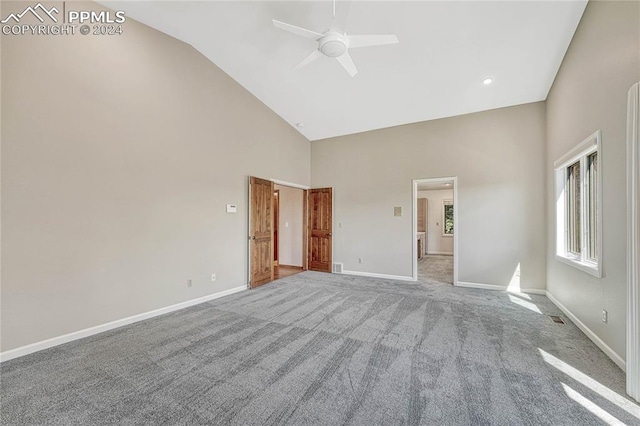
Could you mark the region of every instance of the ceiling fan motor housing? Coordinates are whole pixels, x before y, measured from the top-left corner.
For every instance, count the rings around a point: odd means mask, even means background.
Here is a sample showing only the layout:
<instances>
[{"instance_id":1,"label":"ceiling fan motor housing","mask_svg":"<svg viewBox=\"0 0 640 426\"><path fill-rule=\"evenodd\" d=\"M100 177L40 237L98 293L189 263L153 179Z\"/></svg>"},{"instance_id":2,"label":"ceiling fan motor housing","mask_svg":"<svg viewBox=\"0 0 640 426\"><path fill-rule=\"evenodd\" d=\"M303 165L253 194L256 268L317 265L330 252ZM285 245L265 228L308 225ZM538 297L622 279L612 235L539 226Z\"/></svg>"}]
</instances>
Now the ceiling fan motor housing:
<instances>
[{"instance_id":1,"label":"ceiling fan motor housing","mask_svg":"<svg viewBox=\"0 0 640 426\"><path fill-rule=\"evenodd\" d=\"M348 41L347 37L338 33L333 32L329 32L319 39L319 45L318 50L325 55L333 58L338 57L342 55L347 51L348 45Z\"/></svg>"}]
</instances>

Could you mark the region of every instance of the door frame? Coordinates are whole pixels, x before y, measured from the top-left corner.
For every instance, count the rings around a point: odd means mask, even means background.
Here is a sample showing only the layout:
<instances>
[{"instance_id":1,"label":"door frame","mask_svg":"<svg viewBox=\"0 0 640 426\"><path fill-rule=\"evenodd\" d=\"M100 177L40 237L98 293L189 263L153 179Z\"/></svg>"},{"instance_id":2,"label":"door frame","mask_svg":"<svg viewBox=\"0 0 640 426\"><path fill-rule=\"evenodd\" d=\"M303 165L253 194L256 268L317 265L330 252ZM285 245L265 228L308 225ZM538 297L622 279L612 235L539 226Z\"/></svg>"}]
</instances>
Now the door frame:
<instances>
[{"instance_id":1,"label":"door frame","mask_svg":"<svg viewBox=\"0 0 640 426\"><path fill-rule=\"evenodd\" d=\"M412 247L412 281L418 281L418 270L417 247L416 239L417 231L417 210L418 184L423 183L437 183L452 182L454 210L454 221L453 250L453 285L458 286L458 273L459 263L458 258L459 236L458 191L457 175L448 177L441 177L414 179L412 181L412 231L411 235Z\"/></svg>"},{"instance_id":2,"label":"door frame","mask_svg":"<svg viewBox=\"0 0 640 426\"><path fill-rule=\"evenodd\" d=\"M308 225L307 227L308 215L308 194L309 186L294 183L272 178L264 178L264 180L270 181L275 185L286 186L303 190L303 254L302 258L303 262L303 270L308 270L307 239ZM245 233L248 237L251 230L251 189L250 185L252 175L248 175L247 178L247 217L247 228ZM246 264L246 285L248 289L251 289L251 243L247 237L246 244L247 261Z\"/></svg>"},{"instance_id":3,"label":"door frame","mask_svg":"<svg viewBox=\"0 0 640 426\"><path fill-rule=\"evenodd\" d=\"M626 371L626 391L631 397L640 402L640 268L639 262L640 250L640 186L640 81L631 87L628 92L627 123L627 233L627 308Z\"/></svg>"},{"instance_id":4,"label":"door frame","mask_svg":"<svg viewBox=\"0 0 640 426\"><path fill-rule=\"evenodd\" d=\"M272 200L273 212L274 217L273 220L273 246L274 244L273 252L273 264L276 269L279 265L279 227L279 193L280 193L279 189L274 189L274 192Z\"/></svg>"},{"instance_id":5,"label":"door frame","mask_svg":"<svg viewBox=\"0 0 640 426\"><path fill-rule=\"evenodd\" d=\"M302 236L303 240L302 251L302 267L304 271L308 270L308 256L307 252L308 236L307 237L308 229L308 190L311 189L309 186L293 183L272 178L271 181L276 185L285 186L303 190L303 229Z\"/></svg>"}]
</instances>

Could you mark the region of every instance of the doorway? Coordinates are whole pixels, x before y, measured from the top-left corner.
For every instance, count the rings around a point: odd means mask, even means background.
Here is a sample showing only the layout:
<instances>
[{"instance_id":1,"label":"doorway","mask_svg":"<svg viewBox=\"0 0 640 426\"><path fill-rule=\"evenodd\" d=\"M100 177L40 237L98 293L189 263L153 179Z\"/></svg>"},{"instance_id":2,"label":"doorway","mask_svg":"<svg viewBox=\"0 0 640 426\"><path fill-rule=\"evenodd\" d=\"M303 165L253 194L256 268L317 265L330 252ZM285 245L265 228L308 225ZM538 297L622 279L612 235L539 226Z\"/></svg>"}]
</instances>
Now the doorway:
<instances>
[{"instance_id":1,"label":"doorway","mask_svg":"<svg viewBox=\"0 0 640 426\"><path fill-rule=\"evenodd\" d=\"M413 218L412 237L415 241L413 249L413 279L429 285L456 285L458 278L457 245L458 237L457 216L457 177L442 177L440 178L413 179Z\"/></svg>"},{"instance_id":2,"label":"doorway","mask_svg":"<svg viewBox=\"0 0 640 426\"><path fill-rule=\"evenodd\" d=\"M249 177L248 243L248 286L252 288L265 284L276 279L291 275L308 269L323 272L331 272L333 244L332 227L333 193L331 188L310 189L304 186L281 181Z\"/></svg>"},{"instance_id":3,"label":"doorway","mask_svg":"<svg viewBox=\"0 0 640 426\"><path fill-rule=\"evenodd\" d=\"M305 235L305 222L304 224L306 190L274 183L274 280L290 276L303 271L305 267L305 253L304 249Z\"/></svg>"}]
</instances>

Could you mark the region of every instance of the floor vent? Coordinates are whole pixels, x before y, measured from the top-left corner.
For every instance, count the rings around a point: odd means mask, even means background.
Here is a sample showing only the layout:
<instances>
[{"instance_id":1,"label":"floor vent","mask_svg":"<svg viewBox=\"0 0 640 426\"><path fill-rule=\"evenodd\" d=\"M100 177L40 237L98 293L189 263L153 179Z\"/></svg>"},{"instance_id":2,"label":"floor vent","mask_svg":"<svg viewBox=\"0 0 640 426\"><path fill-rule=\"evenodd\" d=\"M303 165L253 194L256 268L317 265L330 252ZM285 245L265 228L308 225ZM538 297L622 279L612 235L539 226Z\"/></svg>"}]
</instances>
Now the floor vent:
<instances>
[{"instance_id":1,"label":"floor vent","mask_svg":"<svg viewBox=\"0 0 640 426\"><path fill-rule=\"evenodd\" d=\"M565 324L565 322L560 316L550 315L549 318L555 323L561 324Z\"/></svg>"},{"instance_id":2,"label":"floor vent","mask_svg":"<svg viewBox=\"0 0 640 426\"><path fill-rule=\"evenodd\" d=\"M337 273L341 274L343 271L343 264L341 263L333 263L333 267L332 271L333 273Z\"/></svg>"}]
</instances>

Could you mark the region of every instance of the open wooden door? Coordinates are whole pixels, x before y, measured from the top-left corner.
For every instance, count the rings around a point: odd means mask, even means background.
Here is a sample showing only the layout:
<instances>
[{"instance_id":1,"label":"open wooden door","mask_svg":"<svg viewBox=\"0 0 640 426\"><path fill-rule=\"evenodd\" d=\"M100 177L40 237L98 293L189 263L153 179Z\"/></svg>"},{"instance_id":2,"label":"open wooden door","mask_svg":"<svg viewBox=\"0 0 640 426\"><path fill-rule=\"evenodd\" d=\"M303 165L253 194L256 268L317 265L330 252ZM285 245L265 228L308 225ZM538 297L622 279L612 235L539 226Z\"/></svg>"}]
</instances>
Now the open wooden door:
<instances>
[{"instance_id":1,"label":"open wooden door","mask_svg":"<svg viewBox=\"0 0 640 426\"><path fill-rule=\"evenodd\" d=\"M307 249L308 257L308 269L316 271L327 272L332 272L332 188L321 188L319 189L309 189L308 194L308 245Z\"/></svg>"},{"instance_id":2,"label":"open wooden door","mask_svg":"<svg viewBox=\"0 0 640 426\"><path fill-rule=\"evenodd\" d=\"M250 287L253 288L269 282L273 280L273 203L274 185L272 181L261 179L254 177L250 177L250 210L249 229L250 261Z\"/></svg>"}]
</instances>

